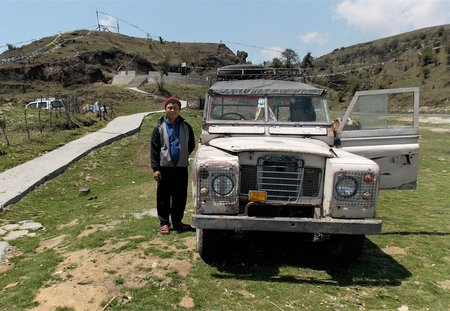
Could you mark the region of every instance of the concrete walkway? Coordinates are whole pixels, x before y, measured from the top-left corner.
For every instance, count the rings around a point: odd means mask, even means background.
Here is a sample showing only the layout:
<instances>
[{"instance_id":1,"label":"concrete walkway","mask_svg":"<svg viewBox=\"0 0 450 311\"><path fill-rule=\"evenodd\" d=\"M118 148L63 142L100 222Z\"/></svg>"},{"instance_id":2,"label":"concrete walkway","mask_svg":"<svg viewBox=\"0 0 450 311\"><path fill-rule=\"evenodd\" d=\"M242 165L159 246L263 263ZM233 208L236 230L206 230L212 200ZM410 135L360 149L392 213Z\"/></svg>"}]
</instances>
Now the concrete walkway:
<instances>
[{"instance_id":1,"label":"concrete walkway","mask_svg":"<svg viewBox=\"0 0 450 311\"><path fill-rule=\"evenodd\" d=\"M118 117L113 120L103 129L80 138L46 154L20 165L0 173L0 211L9 205L17 202L28 193L45 182L64 172L69 165L84 156L88 154L93 150L111 143L133 134L139 131L144 117L155 112L147 112L126 116Z\"/></svg>"}]
</instances>

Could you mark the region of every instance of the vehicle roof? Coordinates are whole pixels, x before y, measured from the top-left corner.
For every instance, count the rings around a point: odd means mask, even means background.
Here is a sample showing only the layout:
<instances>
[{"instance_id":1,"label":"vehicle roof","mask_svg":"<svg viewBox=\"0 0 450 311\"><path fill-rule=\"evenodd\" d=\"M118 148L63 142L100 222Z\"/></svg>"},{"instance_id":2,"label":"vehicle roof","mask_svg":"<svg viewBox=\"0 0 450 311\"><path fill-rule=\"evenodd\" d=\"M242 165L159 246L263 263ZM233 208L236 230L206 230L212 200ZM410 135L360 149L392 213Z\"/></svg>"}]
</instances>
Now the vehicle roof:
<instances>
[{"instance_id":1,"label":"vehicle roof","mask_svg":"<svg viewBox=\"0 0 450 311\"><path fill-rule=\"evenodd\" d=\"M208 93L212 95L322 95L325 91L325 89L320 89L304 83L293 81L271 80L234 80L232 81L221 81L214 84L209 88Z\"/></svg>"},{"instance_id":2,"label":"vehicle roof","mask_svg":"<svg viewBox=\"0 0 450 311\"><path fill-rule=\"evenodd\" d=\"M52 101L59 100L63 101L63 99L57 99L53 97L49 97L51 98L38 98L31 102L39 102Z\"/></svg>"}]
</instances>

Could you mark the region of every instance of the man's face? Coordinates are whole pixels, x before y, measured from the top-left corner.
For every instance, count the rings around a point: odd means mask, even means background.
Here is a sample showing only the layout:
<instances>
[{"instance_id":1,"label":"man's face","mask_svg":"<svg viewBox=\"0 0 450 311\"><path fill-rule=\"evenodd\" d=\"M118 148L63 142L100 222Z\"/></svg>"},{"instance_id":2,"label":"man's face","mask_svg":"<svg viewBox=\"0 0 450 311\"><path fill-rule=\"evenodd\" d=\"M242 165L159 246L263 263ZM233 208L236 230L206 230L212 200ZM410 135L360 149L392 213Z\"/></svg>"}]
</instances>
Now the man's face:
<instances>
[{"instance_id":1,"label":"man's face","mask_svg":"<svg viewBox=\"0 0 450 311\"><path fill-rule=\"evenodd\" d=\"M179 116L180 112L180 108L178 104L170 103L166 105L165 111L169 120L173 121L174 120Z\"/></svg>"}]
</instances>

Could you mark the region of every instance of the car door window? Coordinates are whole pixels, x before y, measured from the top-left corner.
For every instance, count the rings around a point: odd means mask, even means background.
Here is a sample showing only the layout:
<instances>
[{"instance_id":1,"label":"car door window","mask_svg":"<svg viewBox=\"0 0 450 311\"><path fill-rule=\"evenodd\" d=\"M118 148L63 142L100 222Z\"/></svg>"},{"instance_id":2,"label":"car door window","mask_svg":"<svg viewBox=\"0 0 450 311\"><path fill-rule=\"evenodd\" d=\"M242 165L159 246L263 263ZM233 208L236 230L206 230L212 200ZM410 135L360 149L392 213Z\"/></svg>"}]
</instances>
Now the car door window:
<instances>
[{"instance_id":1,"label":"car door window","mask_svg":"<svg viewBox=\"0 0 450 311\"><path fill-rule=\"evenodd\" d=\"M347 131L381 129L393 129L403 127L415 127L414 116L414 92L407 92L405 93L379 94L359 96L357 101L355 102L352 110L346 119L346 122L342 130Z\"/></svg>"},{"instance_id":2,"label":"car door window","mask_svg":"<svg viewBox=\"0 0 450 311\"><path fill-rule=\"evenodd\" d=\"M380 189L414 189L417 183L419 143L419 122L419 88L402 88L398 89L391 89L356 92L345 114L336 131L336 147L344 150L373 160L379 165L381 178Z\"/></svg>"}]
</instances>

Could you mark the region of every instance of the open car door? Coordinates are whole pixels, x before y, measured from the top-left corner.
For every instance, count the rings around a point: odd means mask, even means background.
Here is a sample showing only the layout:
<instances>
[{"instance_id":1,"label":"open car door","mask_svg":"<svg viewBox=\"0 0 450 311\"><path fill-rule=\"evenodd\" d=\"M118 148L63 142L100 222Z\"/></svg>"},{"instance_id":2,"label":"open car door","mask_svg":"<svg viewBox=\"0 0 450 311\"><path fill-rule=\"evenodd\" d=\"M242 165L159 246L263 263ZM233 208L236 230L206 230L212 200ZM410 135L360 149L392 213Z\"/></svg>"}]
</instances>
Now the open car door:
<instances>
[{"instance_id":1,"label":"open car door","mask_svg":"<svg viewBox=\"0 0 450 311\"><path fill-rule=\"evenodd\" d=\"M418 129L419 121L419 88L413 88L388 89L369 91L360 91L356 92L343 118L347 122L341 122L336 131L336 147L374 160L380 166L380 189L416 189L419 157Z\"/></svg>"}]
</instances>

